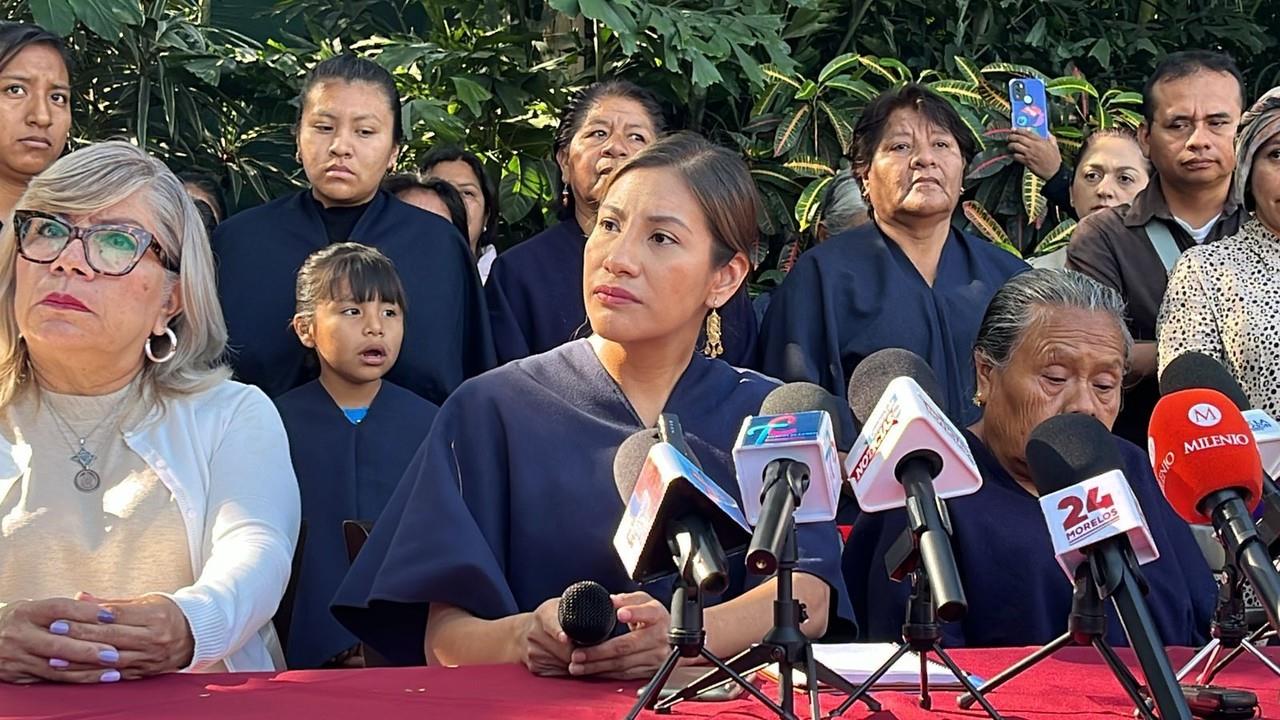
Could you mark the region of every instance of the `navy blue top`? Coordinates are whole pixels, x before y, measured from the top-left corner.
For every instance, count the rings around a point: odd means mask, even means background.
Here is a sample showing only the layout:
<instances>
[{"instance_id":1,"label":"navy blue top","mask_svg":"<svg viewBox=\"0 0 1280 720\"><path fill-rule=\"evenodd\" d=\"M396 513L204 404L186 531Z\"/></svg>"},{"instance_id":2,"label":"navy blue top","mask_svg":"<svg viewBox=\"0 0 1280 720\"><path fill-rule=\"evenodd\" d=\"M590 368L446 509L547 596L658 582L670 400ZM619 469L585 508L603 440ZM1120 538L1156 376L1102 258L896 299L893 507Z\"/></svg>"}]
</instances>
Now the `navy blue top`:
<instances>
[{"instance_id":1,"label":"navy blue top","mask_svg":"<svg viewBox=\"0 0 1280 720\"><path fill-rule=\"evenodd\" d=\"M954 229L943 246L932 287L927 283L895 241L886 238L873 222L839 234L804 253L773 295L760 331L761 370L786 382L805 381L817 383L838 397L846 398L848 381L856 366L872 352L891 347L908 349L929 362L945 395L944 412L964 426L976 420L981 413L972 402L976 384L972 350L983 315L992 296L1010 277L1027 269L1025 262L991 244Z\"/></svg>"},{"instance_id":2,"label":"navy blue top","mask_svg":"<svg viewBox=\"0 0 1280 720\"><path fill-rule=\"evenodd\" d=\"M289 668L314 668L356 643L356 638L340 626L329 612L329 605L349 566L342 524L346 520L374 521L379 516L435 418L437 406L394 384L384 380L360 424L351 423L317 379L288 392L275 401L288 435L291 457L300 488L303 521L307 530L288 641L287 658Z\"/></svg>"},{"instance_id":3,"label":"navy blue top","mask_svg":"<svg viewBox=\"0 0 1280 720\"><path fill-rule=\"evenodd\" d=\"M643 425L622 392L604 369L588 341L581 340L506 365L467 382L445 403L432 429L334 600L334 614L359 637L396 664L422 663L428 603L439 602L461 607L479 618L492 619L531 611L578 580L595 580L616 594L639 589L626 573L614 549L613 536L624 509L613 479L612 465L618 446ZM743 417L757 411L775 381L696 354L672 391L664 411L678 414L689 444L710 477L740 499L730 451ZM829 582L839 617L852 618L839 571L839 537L833 523L800 525L800 568ZM726 598L740 594L748 583L741 554L729 558L733 576ZM664 603L671 601L672 583L668 578L644 585L643 589Z\"/></svg>"},{"instance_id":4,"label":"navy blue top","mask_svg":"<svg viewBox=\"0 0 1280 720\"><path fill-rule=\"evenodd\" d=\"M386 377L390 380L438 404L464 380L495 365L482 289L469 249L451 223L379 191L352 230L348 239L376 247L395 263L406 292L405 337L398 360ZM296 275L307 255L329 244L326 228L310 190L305 190L240 213L220 224L213 236L219 292L229 336L230 360L238 380L258 386L274 398L318 376L314 352L301 345L289 324L295 310Z\"/></svg>"},{"instance_id":5,"label":"navy blue top","mask_svg":"<svg viewBox=\"0 0 1280 720\"><path fill-rule=\"evenodd\" d=\"M978 493L946 500L954 530L952 542L968 604L968 613L962 621L943 624L944 642L951 646L991 647L1044 645L1066 631L1073 586L1057 562L1039 501L1010 476L978 438L964 431L984 480ZM1204 641L1216 602L1216 584L1187 524L1173 512L1161 493L1144 452L1124 439L1114 438L1124 459L1124 470L1148 522L1161 558L1140 568L1150 587L1145 599L1166 645L1198 645ZM895 583L888 579L883 555L905 528L905 510L861 514L855 523L844 553L844 572L865 637L868 641L900 641L908 594L908 582ZM1111 602L1107 602L1109 644L1126 645L1127 641Z\"/></svg>"},{"instance_id":6,"label":"navy blue top","mask_svg":"<svg viewBox=\"0 0 1280 720\"><path fill-rule=\"evenodd\" d=\"M498 362L502 363L547 351L577 337L585 337L586 312L584 298L584 251L586 239L575 219L555 225L499 255L493 264L484 288L488 304ZM757 324L745 285L721 308L723 360L737 367L754 367Z\"/></svg>"}]
</instances>

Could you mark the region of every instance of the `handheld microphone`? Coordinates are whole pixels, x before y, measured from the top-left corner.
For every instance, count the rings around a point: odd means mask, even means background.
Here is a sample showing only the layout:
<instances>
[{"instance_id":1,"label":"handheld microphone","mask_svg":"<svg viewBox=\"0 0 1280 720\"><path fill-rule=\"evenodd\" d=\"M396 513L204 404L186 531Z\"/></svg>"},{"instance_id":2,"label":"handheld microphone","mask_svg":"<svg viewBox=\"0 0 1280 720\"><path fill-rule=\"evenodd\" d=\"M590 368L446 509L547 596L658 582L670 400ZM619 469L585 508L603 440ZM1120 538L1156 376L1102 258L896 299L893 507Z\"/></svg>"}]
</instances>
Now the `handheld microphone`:
<instances>
[{"instance_id":1,"label":"handheld microphone","mask_svg":"<svg viewBox=\"0 0 1280 720\"><path fill-rule=\"evenodd\" d=\"M1122 473L1123 464L1112 434L1098 420L1086 415L1072 414L1049 417L1031 432L1025 452L1033 481L1038 491L1057 553L1063 541L1070 550L1084 554L1101 597L1113 601L1126 635L1140 663L1162 718L1190 718L1190 713L1164 649L1164 645L1142 593L1146 592L1130 537L1146 544L1143 553L1156 553L1142 513Z\"/></svg>"},{"instance_id":2,"label":"handheld microphone","mask_svg":"<svg viewBox=\"0 0 1280 720\"><path fill-rule=\"evenodd\" d=\"M614 546L630 577L641 584L676 572L696 584L703 593L721 594L729 585L725 548L736 549L745 545L750 538L750 532L734 498L712 480L696 465L670 443L662 441L652 428L633 433L619 448L614 461L615 483L627 506L614 538Z\"/></svg>"},{"instance_id":3,"label":"handheld microphone","mask_svg":"<svg viewBox=\"0 0 1280 720\"><path fill-rule=\"evenodd\" d=\"M1149 449L1155 474L1171 507L1189 523L1211 523L1226 548L1228 561L1240 569L1262 601L1263 608L1273 628L1280 628L1280 574L1271 562L1269 553L1252 520L1250 511L1257 503L1262 491L1262 470L1255 443L1243 416L1226 395L1211 389L1188 389L1165 395L1156 405L1150 421Z\"/></svg>"},{"instance_id":4,"label":"handheld microphone","mask_svg":"<svg viewBox=\"0 0 1280 720\"><path fill-rule=\"evenodd\" d=\"M760 415L746 417L732 452L747 521L756 527L746 557L748 569L754 573L768 575L776 571L778 561L795 523L830 521L835 517L842 483L833 420L840 409L838 400L824 389L812 383L790 383L774 388L762 402Z\"/></svg>"},{"instance_id":5,"label":"handheld microphone","mask_svg":"<svg viewBox=\"0 0 1280 720\"><path fill-rule=\"evenodd\" d=\"M557 613L560 626L569 638L578 646L591 646L599 644L610 638L616 626L617 618L608 590L602 585L594 581L580 581L569 586L563 593L560 599Z\"/></svg>"},{"instance_id":6,"label":"handheld microphone","mask_svg":"<svg viewBox=\"0 0 1280 720\"><path fill-rule=\"evenodd\" d=\"M925 389L941 395L932 371L921 357L902 349L884 349L871 354L858 365L850 380L848 400L854 415L864 426L845 462L860 507L867 512L906 508L909 528L931 583L938 617L946 621L960 620L967 611L967 603L949 538L951 525L943 499L977 492L983 483L964 437L945 416Z\"/></svg>"}]
</instances>

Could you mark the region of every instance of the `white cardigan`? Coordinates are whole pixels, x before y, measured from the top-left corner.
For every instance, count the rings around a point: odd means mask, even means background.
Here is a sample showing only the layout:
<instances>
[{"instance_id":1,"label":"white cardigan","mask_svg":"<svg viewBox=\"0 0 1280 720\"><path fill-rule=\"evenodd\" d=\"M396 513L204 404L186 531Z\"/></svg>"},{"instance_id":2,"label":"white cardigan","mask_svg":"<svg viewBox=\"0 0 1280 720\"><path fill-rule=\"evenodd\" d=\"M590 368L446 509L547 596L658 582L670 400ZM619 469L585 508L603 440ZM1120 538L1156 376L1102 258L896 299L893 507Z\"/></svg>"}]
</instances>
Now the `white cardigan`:
<instances>
[{"instance_id":1,"label":"white cardigan","mask_svg":"<svg viewBox=\"0 0 1280 720\"><path fill-rule=\"evenodd\" d=\"M271 621L287 586L301 515L298 485L291 463L286 433L274 405L258 388L227 380L202 393L166 401L164 412L154 411L134 431L124 433L125 442L147 463L174 496L186 526L194 584L171 593L158 593L176 602L188 621L195 641L193 659L186 671L204 671L222 660L229 671L267 671L284 668L280 646ZM0 462L23 468L30 453L0 440L5 456ZM0 498L14 479L0 479Z\"/></svg>"}]
</instances>

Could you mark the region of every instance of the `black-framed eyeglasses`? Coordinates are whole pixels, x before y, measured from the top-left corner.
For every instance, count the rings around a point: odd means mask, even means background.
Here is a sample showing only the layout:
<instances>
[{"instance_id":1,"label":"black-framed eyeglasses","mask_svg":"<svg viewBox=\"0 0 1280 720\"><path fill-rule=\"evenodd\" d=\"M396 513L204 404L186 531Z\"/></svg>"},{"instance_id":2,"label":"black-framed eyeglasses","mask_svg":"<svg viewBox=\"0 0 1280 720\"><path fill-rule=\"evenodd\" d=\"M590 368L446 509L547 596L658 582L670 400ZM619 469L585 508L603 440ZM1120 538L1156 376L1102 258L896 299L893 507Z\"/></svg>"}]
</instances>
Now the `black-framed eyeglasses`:
<instances>
[{"instance_id":1,"label":"black-framed eyeglasses","mask_svg":"<svg viewBox=\"0 0 1280 720\"><path fill-rule=\"evenodd\" d=\"M167 270L177 273L179 265L167 258L152 234L141 227L115 224L76 226L53 214L29 210L15 210L13 214L19 254L29 261L46 265L57 259L72 241L79 238L84 246L86 260L91 269L100 274L110 276L122 276L132 271L148 249L152 250Z\"/></svg>"}]
</instances>

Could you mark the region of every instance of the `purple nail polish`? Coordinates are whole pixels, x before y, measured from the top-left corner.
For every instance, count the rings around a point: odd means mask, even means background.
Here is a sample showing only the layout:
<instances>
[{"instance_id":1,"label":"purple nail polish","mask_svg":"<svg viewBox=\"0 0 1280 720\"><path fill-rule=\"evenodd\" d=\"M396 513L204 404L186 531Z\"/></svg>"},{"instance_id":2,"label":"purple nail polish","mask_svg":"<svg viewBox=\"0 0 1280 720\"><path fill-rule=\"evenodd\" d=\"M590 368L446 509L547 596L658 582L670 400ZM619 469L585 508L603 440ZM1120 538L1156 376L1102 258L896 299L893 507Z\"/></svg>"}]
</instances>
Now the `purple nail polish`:
<instances>
[{"instance_id":1,"label":"purple nail polish","mask_svg":"<svg viewBox=\"0 0 1280 720\"><path fill-rule=\"evenodd\" d=\"M48 661L49 666L58 669L63 669L67 668L71 664L67 661L59 658L50 658Z\"/></svg>"},{"instance_id":2,"label":"purple nail polish","mask_svg":"<svg viewBox=\"0 0 1280 720\"><path fill-rule=\"evenodd\" d=\"M99 651L98 656L100 661L107 664L113 664L119 661L119 654L117 650L110 648Z\"/></svg>"},{"instance_id":3,"label":"purple nail polish","mask_svg":"<svg viewBox=\"0 0 1280 720\"><path fill-rule=\"evenodd\" d=\"M100 622L108 624L115 622L115 616L111 611L105 608L100 608L97 614L97 617Z\"/></svg>"},{"instance_id":4,"label":"purple nail polish","mask_svg":"<svg viewBox=\"0 0 1280 720\"><path fill-rule=\"evenodd\" d=\"M69 623L64 620L55 620L49 627L49 631L54 634L61 635L65 635L69 634L70 628Z\"/></svg>"},{"instance_id":5,"label":"purple nail polish","mask_svg":"<svg viewBox=\"0 0 1280 720\"><path fill-rule=\"evenodd\" d=\"M122 678L118 670L110 670L100 675L100 682L105 683L113 683L118 681Z\"/></svg>"}]
</instances>

